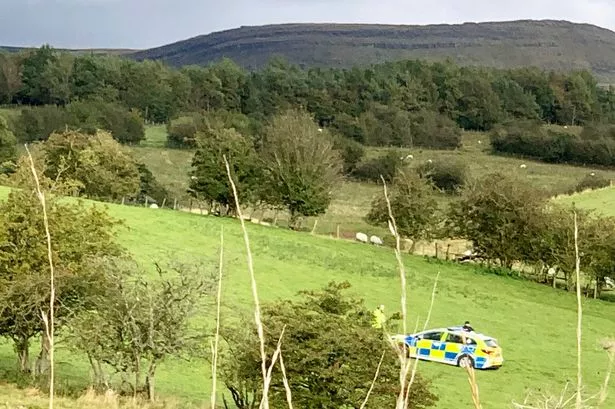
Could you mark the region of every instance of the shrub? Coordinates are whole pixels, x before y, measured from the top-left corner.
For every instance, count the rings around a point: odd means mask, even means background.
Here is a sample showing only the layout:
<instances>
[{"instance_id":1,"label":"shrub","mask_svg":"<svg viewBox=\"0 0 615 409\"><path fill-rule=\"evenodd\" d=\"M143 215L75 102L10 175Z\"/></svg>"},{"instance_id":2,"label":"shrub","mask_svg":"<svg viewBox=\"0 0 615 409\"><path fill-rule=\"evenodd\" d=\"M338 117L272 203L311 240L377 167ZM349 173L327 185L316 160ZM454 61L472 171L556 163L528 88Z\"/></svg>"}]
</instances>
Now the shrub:
<instances>
[{"instance_id":1,"label":"shrub","mask_svg":"<svg viewBox=\"0 0 615 409\"><path fill-rule=\"evenodd\" d=\"M197 120L194 116L184 116L171 120L167 127L168 136L167 137L167 146L174 148L192 148L196 146Z\"/></svg>"},{"instance_id":2,"label":"shrub","mask_svg":"<svg viewBox=\"0 0 615 409\"><path fill-rule=\"evenodd\" d=\"M401 165L400 153L396 151L389 151L388 153L382 156L371 159L358 166L352 173L352 177L362 181L379 182L381 175L388 182L392 181Z\"/></svg>"},{"instance_id":3,"label":"shrub","mask_svg":"<svg viewBox=\"0 0 615 409\"><path fill-rule=\"evenodd\" d=\"M429 179L437 188L447 193L453 193L458 191L466 183L466 166L462 163L458 161L446 161L442 162L427 162L417 167L418 174L423 178Z\"/></svg>"},{"instance_id":4,"label":"shrub","mask_svg":"<svg viewBox=\"0 0 615 409\"><path fill-rule=\"evenodd\" d=\"M610 186L610 180L600 175L593 174L589 174L579 181L577 185L574 188L574 192L581 192L587 190L591 190L604 188Z\"/></svg>"},{"instance_id":5,"label":"shrub","mask_svg":"<svg viewBox=\"0 0 615 409\"><path fill-rule=\"evenodd\" d=\"M109 131L114 139L123 144L137 144L145 138L144 124L142 119L136 112L127 110L121 107L111 103L97 102L76 102L67 106L68 116L72 122L73 127L78 128L82 131L88 133L93 134L99 129Z\"/></svg>"},{"instance_id":6,"label":"shrub","mask_svg":"<svg viewBox=\"0 0 615 409\"><path fill-rule=\"evenodd\" d=\"M359 143L351 139L346 138L342 136L337 136L333 138L334 145L333 146L335 150L338 150L343 161L343 173L346 175L350 175L357 167L364 155L365 151L364 147Z\"/></svg>"},{"instance_id":7,"label":"shrub","mask_svg":"<svg viewBox=\"0 0 615 409\"><path fill-rule=\"evenodd\" d=\"M16 140L12 132L8 129L8 125L4 118L0 116L0 174L6 173L10 173L13 164L16 159L17 155L16 150Z\"/></svg>"},{"instance_id":8,"label":"shrub","mask_svg":"<svg viewBox=\"0 0 615 409\"><path fill-rule=\"evenodd\" d=\"M130 144L135 144L141 141L145 135L143 121L137 114L111 103L89 102L74 102L65 108L51 105L24 109L15 126L18 139L22 142L45 141L53 132L62 132L67 129L76 130L89 134L95 134L98 129L110 132L115 140L121 143Z\"/></svg>"},{"instance_id":9,"label":"shrub","mask_svg":"<svg viewBox=\"0 0 615 409\"><path fill-rule=\"evenodd\" d=\"M435 149L455 149L461 147L461 139L462 135L461 130L453 120L439 113L428 111L424 111L413 115L412 130L412 145L414 146Z\"/></svg>"},{"instance_id":10,"label":"shrub","mask_svg":"<svg viewBox=\"0 0 615 409\"><path fill-rule=\"evenodd\" d=\"M23 109L15 124L16 137L18 138L19 142L26 143L37 141L42 141L47 139L51 133L58 131L64 130L67 126L73 122L64 108L51 105L46 106L36 107Z\"/></svg>"},{"instance_id":11,"label":"shrub","mask_svg":"<svg viewBox=\"0 0 615 409\"><path fill-rule=\"evenodd\" d=\"M564 132L559 132L545 128L539 123L531 121L521 121L507 124L494 130L491 135L491 145L494 152L527 156L554 163L567 163L590 164L609 166L615 165L615 128L603 126L591 126L584 129L580 136Z\"/></svg>"},{"instance_id":12,"label":"shrub","mask_svg":"<svg viewBox=\"0 0 615 409\"><path fill-rule=\"evenodd\" d=\"M262 310L263 324L267 331L265 345L266 355L271 356L276 347L278 338L285 327L281 348L281 354L290 384L293 401L297 407L331 409L360 407L374 378L374 370L379 364L380 356L384 353L378 377L374 382L369 401L369 407L379 408L394 407L399 388L399 364L394 352L383 338L382 330L374 329L371 324L372 314L362 301L346 294L350 283L331 283L320 291L302 291L298 299L280 301L264 305ZM230 395L237 407L251 407L250 402L260 402L262 395L261 360L256 332L246 316L237 326L224 326L222 333L229 346L221 361L221 377ZM434 405L438 399L431 391L430 383L417 373L409 393L409 408L424 409ZM285 407L285 391L279 371L274 371L269 396L271 407Z\"/></svg>"}]
</instances>

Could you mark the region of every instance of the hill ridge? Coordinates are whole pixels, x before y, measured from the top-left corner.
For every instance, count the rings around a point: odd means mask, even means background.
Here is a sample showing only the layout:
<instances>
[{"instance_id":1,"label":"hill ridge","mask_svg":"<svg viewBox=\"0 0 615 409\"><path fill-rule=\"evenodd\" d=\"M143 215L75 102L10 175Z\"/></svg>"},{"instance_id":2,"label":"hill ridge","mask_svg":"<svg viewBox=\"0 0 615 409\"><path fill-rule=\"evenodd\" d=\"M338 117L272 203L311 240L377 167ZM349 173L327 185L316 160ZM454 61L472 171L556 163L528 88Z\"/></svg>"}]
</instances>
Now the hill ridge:
<instances>
[{"instance_id":1,"label":"hill ridge","mask_svg":"<svg viewBox=\"0 0 615 409\"><path fill-rule=\"evenodd\" d=\"M437 60L451 58L460 64L493 66L501 68L532 66L555 70L591 69L602 79L615 80L615 31L587 23L576 23L565 20L520 20L420 25L335 23L291 23L244 26L197 36L128 55L137 60L150 59L161 60L175 66L194 64L204 65L226 57L249 69L262 67L273 55L282 55L291 62L302 66L339 67L363 66L395 60L415 58Z\"/></svg>"}]
</instances>

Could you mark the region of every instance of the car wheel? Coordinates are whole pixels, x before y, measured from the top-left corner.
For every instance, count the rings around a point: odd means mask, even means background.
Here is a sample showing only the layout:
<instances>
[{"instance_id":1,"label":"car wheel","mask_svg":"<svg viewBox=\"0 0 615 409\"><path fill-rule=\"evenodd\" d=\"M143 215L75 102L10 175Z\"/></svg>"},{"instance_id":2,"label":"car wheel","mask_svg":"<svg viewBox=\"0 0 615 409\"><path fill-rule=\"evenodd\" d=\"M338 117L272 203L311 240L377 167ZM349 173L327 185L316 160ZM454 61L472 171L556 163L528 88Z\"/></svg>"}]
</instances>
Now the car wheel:
<instances>
[{"instance_id":1,"label":"car wheel","mask_svg":"<svg viewBox=\"0 0 615 409\"><path fill-rule=\"evenodd\" d=\"M463 368L470 367L474 368L475 363L473 358L472 357L467 355L462 355L464 356L459 357L456 365Z\"/></svg>"}]
</instances>

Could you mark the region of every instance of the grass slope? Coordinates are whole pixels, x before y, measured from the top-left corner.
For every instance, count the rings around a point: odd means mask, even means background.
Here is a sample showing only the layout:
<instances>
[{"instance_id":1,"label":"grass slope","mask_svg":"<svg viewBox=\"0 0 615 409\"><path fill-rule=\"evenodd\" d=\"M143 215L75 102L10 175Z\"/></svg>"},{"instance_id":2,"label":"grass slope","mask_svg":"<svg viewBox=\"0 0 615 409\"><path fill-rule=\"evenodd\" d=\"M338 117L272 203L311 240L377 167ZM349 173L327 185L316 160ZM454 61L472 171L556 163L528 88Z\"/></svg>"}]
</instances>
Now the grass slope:
<instances>
[{"instance_id":1,"label":"grass slope","mask_svg":"<svg viewBox=\"0 0 615 409\"><path fill-rule=\"evenodd\" d=\"M405 261L409 278L409 328L425 319L435 275L442 272L430 326L445 326L470 320L476 328L498 338L504 349L506 364L501 370L477 373L484 408L509 408L512 399L522 400L528 388L559 391L565 381L575 377L575 300L572 295L528 282L484 274L470 266L431 263L419 257L406 256ZM388 312L399 310L399 286L395 260L391 250L256 225L249 225L260 296L265 301L293 297L298 290L319 288L331 280L349 280L353 286L351 290L365 299L369 307L384 303ZM142 264L150 266L153 261L175 260L185 262L204 262L212 273L216 267L220 228L224 227L226 261L223 298L225 319L231 319L242 311L249 312L252 305L249 281L245 265L245 253L238 221L161 209L157 210L109 204L110 214L127 221L128 229L120 232L119 239ZM605 356L598 346L600 339L615 334L615 304L586 299L585 306L583 357L585 381L593 392L599 387L606 364ZM162 366L157 386L162 395L178 397L186 402L202 403L209 397L209 365L204 362L170 362ZM440 400L437 408L472 408L466 374L460 369L433 363L420 363L419 370L432 381ZM89 378L85 358L61 349L58 353L60 385L65 389L85 386ZM5 344L0 347L0 376L14 372L15 362L10 345ZM615 388L611 387L611 396L604 407L615 405ZM202 317L210 323L214 312L203 310ZM9 189L0 188L0 197L5 197Z\"/></svg>"},{"instance_id":2,"label":"grass slope","mask_svg":"<svg viewBox=\"0 0 615 409\"><path fill-rule=\"evenodd\" d=\"M533 65L551 69L591 69L604 80L615 79L615 35L612 31L591 25L549 20L536 21L524 20L519 21L429 25L424 26L360 24L290 24L242 27L200 36L160 47L137 52L129 56L136 59L160 59L177 66L192 64L205 64L227 56L245 67L254 68L264 65L272 55L282 55L292 62L306 66L347 67L411 58L424 58L436 60L451 58L461 64L482 65L498 67L515 67Z\"/></svg>"},{"instance_id":3,"label":"grass slope","mask_svg":"<svg viewBox=\"0 0 615 409\"><path fill-rule=\"evenodd\" d=\"M578 193L573 195L558 197L556 200L563 203L570 204L574 204L579 207L595 211L598 214L605 216L615 216L615 187L607 187L609 188L600 189Z\"/></svg>"}]
</instances>

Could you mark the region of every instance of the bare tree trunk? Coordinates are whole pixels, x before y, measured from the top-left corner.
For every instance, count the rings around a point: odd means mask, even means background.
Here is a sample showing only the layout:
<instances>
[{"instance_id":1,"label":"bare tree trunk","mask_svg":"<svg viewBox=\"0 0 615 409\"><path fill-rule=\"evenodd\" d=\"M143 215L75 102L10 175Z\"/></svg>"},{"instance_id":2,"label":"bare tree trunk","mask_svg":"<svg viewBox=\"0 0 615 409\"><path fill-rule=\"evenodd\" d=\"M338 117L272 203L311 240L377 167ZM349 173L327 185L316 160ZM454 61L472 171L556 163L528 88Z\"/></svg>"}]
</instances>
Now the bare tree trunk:
<instances>
[{"instance_id":1,"label":"bare tree trunk","mask_svg":"<svg viewBox=\"0 0 615 409\"><path fill-rule=\"evenodd\" d=\"M36 360L35 366L35 370L34 375L37 377L41 376L48 371L50 366L49 355L50 344L48 338L45 334L41 334L41 349L39 355Z\"/></svg>"},{"instance_id":2,"label":"bare tree trunk","mask_svg":"<svg viewBox=\"0 0 615 409\"><path fill-rule=\"evenodd\" d=\"M18 340L14 340L15 345L14 346L16 352L18 357L19 368L22 373L30 373L29 343L29 339L20 339Z\"/></svg>"},{"instance_id":3,"label":"bare tree trunk","mask_svg":"<svg viewBox=\"0 0 615 409\"><path fill-rule=\"evenodd\" d=\"M146 382L148 399L153 402L155 399L155 377L156 363L154 362L150 364L146 377Z\"/></svg>"}]
</instances>

